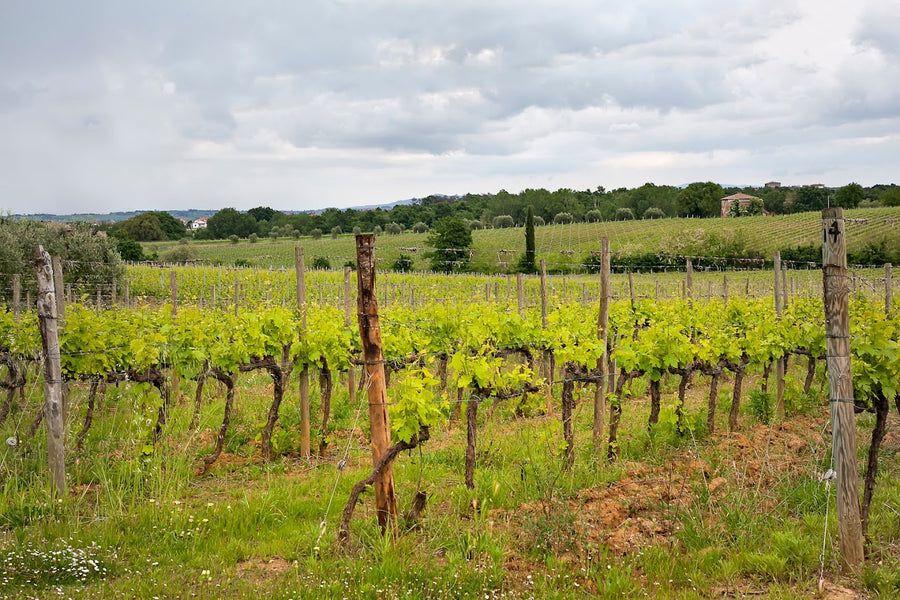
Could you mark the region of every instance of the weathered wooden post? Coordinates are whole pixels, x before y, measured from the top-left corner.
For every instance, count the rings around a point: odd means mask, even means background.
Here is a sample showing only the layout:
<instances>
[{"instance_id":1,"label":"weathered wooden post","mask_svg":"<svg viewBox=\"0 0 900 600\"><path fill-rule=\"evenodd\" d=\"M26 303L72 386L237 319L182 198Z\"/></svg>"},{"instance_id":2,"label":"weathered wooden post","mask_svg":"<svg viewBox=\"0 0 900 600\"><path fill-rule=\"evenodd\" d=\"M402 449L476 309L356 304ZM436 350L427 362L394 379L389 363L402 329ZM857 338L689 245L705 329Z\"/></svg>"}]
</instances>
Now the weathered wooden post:
<instances>
[{"instance_id":1,"label":"weathered wooden post","mask_svg":"<svg viewBox=\"0 0 900 600\"><path fill-rule=\"evenodd\" d=\"M777 322L781 320L782 313L784 305L784 296L783 275L780 251L775 251L774 256L774 302ZM785 364L783 357L775 360L776 372L776 408L775 413L777 419L783 420L785 416L784 396L785 386L784 382L785 370L784 366Z\"/></svg>"},{"instance_id":2,"label":"weathered wooden post","mask_svg":"<svg viewBox=\"0 0 900 600\"><path fill-rule=\"evenodd\" d=\"M48 461L54 490L59 496L63 496L66 490L65 473L63 394L60 351L58 338L57 305L54 282L54 273L50 256L39 244L33 248L32 263L35 269L39 291L37 306L43 353L44 387L44 400L43 411L48 434Z\"/></svg>"},{"instance_id":3,"label":"weathered wooden post","mask_svg":"<svg viewBox=\"0 0 900 600\"><path fill-rule=\"evenodd\" d=\"M885 263L885 313L888 318L890 318L892 314L892 263Z\"/></svg>"},{"instance_id":4,"label":"weathered wooden post","mask_svg":"<svg viewBox=\"0 0 900 600\"><path fill-rule=\"evenodd\" d=\"M858 572L864 559L858 488L858 474L849 334L849 301L850 289L846 255L845 225L842 208L827 208L822 210L823 228L823 254L824 298L829 395L832 418L833 458L836 474L837 511L842 562L846 570Z\"/></svg>"},{"instance_id":5,"label":"weathered wooden post","mask_svg":"<svg viewBox=\"0 0 900 600\"><path fill-rule=\"evenodd\" d=\"M21 275L17 273L13 275L13 309L15 322L19 322L21 309Z\"/></svg>"},{"instance_id":6,"label":"weathered wooden post","mask_svg":"<svg viewBox=\"0 0 900 600\"><path fill-rule=\"evenodd\" d=\"M63 268L60 256L54 256L52 261L54 292L57 311L58 329L63 329L65 325L66 315L66 300L62 293L63 289Z\"/></svg>"},{"instance_id":7,"label":"weathered wooden post","mask_svg":"<svg viewBox=\"0 0 900 600\"><path fill-rule=\"evenodd\" d=\"M375 234L358 234L356 238L358 292L357 303L358 322L362 344L367 387L373 466L390 447L390 429L385 382L385 368L381 339L376 288L376 278L374 248ZM374 482L377 519L383 532L395 521L397 513L392 465L387 463Z\"/></svg>"},{"instance_id":8,"label":"weathered wooden post","mask_svg":"<svg viewBox=\"0 0 900 600\"><path fill-rule=\"evenodd\" d=\"M606 394L606 387L608 376L608 326L610 299L610 246L608 238L602 238L601 243L600 304L599 308L597 332L605 353L598 361L597 368L599 372L600 380L597 384L595 390L592 434L595 444L600 444L605 428Z\"/></svg>"},{"instance_id":9,"label":"weathered wooden post","mask_svg":"<svg viewBox=\"0 0 900 600\"><path fill-rule=\"evenodd\" d=\"M345 317L345 327L352 327L352 311L353 303L351 281L352 269L348 266L344 268L344 286L343 290ZM351 407L356 406L356 382L355 365L351 364L348 370L348 380L349 404Z\"/></svg>"},{"instance_id":10,"label":"weathered wooden post","mask_svg":"<svg viewBox=\"0 0 900 600\"><path fill-rule=\"evenodd\" d=\"M548 415L553 414L553 400L552 391L554 375L553 358L549 350L545 349L542 353L542 366L543 374L547 381L545 388L546 411ZM548 293L546 263L545 259L541 259L539 264L540 270L541 317L542 330L547 330L549 325L548 318Z\"/></svg>"},{"instance_id":11,"label":"weathered wooden post","mask_svg":"<svg viewBox=\"0 0 900 600\"><path fill-rule=\"evenodd\" d=\"M517 273L516 281L517 285L517 296L518 310L520 317L525 318L525 310L524 287L524 275L521 273Z\"/></svg>"},{"instance_id":12,"label":"weathered wooden post","mask_svg":"<svg viewBox=\"0 0 900 600\"><path fill-rule=\"evenodd\" d=\"M311 449L309 383L309 370L305 364L299 375L300 417L301 441L301 455L306 458L310 456ZM301 328L300 335L302 341L307 334L307 316L305 274L305 265L304 248L297 246L295 250L296 295L297 305L301 318Z\"/></svg>"}]
</instances>

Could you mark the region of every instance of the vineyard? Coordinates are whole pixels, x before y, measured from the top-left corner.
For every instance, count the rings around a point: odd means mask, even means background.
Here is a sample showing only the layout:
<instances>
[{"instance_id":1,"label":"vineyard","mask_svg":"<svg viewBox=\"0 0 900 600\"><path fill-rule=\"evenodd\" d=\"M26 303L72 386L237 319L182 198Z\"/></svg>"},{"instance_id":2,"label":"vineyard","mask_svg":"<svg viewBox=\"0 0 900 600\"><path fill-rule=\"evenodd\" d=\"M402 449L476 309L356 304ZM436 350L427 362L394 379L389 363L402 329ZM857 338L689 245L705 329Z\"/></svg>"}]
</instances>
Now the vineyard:
<instances>
[{"instance_id":1,"label":"vineyard","mask_svg":"<svg viewBox=\"0 0 900 600\"><path fill-rule=\"evenodd\" d=\"M900 309L885 304L885 270L854 272L850 327L868 562L859 580L842 578L832 488L825 474L832 467L820 270L668 273L613 275L605 342L598 333L598 304L604 301L598 276L378 274L378 298L398 502L403 511L394 534L383 537L366 491L355 507L347 501L372 471L367 415L369 384L357 320L356 275L349 269L323 271L130 266L124 280L67 285L60 291L60 355L65 394L67 495L56 498L48 480L42 422L42 347L37 315L19 295L0 316L0 432L7 441L0 458L0 597L368 597L377 598L662 597L811 596L822 579L826 597L856 589L875 597L894 598L900 591L900 486L896 485L897 417L888 413L900 386ZM784 299L777 310L772 296L778 286Z\"/></svg>"}]
</instances>

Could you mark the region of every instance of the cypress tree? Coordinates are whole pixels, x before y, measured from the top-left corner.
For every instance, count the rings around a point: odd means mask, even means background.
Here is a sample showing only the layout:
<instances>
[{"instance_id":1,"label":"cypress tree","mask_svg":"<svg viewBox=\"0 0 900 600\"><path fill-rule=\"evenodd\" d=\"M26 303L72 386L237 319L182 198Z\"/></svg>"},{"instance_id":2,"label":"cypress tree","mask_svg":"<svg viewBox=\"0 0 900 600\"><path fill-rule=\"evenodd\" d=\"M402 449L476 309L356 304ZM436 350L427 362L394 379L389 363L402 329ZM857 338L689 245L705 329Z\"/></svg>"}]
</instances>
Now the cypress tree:
<instances>
[{"instance_id":1,"label":"cypress tree","mask_svg":"<svg viewBox=\"0 0 900 600\"><path fill-rule=\"evenodd\" d=\"M535 271L535 245L534 214L532 206L530 204L526 209L525 234L525 254L521 262L521 268L523 272L531 273Z\"/></svg>"}]
</instances>

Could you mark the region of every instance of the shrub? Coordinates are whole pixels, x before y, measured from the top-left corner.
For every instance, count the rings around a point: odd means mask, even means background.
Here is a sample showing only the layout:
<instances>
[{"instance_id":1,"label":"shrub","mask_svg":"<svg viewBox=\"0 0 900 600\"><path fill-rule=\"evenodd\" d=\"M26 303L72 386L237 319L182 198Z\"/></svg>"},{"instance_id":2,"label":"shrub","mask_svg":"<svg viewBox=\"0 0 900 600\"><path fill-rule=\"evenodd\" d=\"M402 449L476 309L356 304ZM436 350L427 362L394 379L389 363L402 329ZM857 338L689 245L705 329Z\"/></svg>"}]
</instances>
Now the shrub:
<instances>
[{"instance_id":1,"label":"shrub","mask_svg":"<svg viewBox=\"0 0 900 600\"><path fill-rule=\"evenodd\" d=\"M572 214L568 212L560 212L555 215L553 220L554 224L568 224L574 222L574 218Z\"/></svg>"},{"instance_id":2,"label":"shrub","mask_svg":"<svg viewBox=\"0 0 900 600\"><path fill-rule=\"evenodd\" d=\"M375 235L379 235L382 234L383 230L381 226L377 225L373 228L373 232Z\"/></svg>"},{"instance_id":3,"label":"shrub","mask_svg":"<svg viewBox=\"0 0 900 600\"><path fill-rule=\"evenodd\" d=\"M412 257L405 254L400 254L396 261L392 264L392 270L398 272L407 272L411 271L413 266L413 262Z\"/></svg>"},{"instance_id":4,"label":"shrub","mask_svg":"<svg viewBox=\"0 0 900 600\"><path fill-rule=\"evenodd\" d=\"M592 209L585 214L585 221L590 223L593 222L600 222L602 219L602 212L596 209Z\"/></svg>"},{"instance_id":5,"label":"shrub","mask_svg":"<svg viewBox=\"0 0 900 600\"><path fill-rule=\"evenodd\" d=\"M626 220L634 220L635 217L633 211L629 208L625 207L621 207L616 210L615 215L615 220L619 221Z\"/></svg>"},{"instance_id":6,"label":"shrub","mask_svg":"<svg viewBox=\"0 0 900 600\"><path fill-rule=\"evenodd\" d=\"M312 267L315 269L331 269L330 261L326 257L318 256L313 259Z\"/></svg>"},{"instance_id":7,"label":"shrub","mask_svg":"<svg viewBox=\"0 0 900 600\"><path fill-rule=\"evenodd\" d=\"M343 233L342 228L339 226L334 226L331 230L331 236L334 240L335 239L340 235Z\"/></svg>"},{"instance_id":8,"label":"shrub","mask_svg":"<svg viewBox=\"0 0 900 600\"><path fill-rule=\"evenodd\" d=\"M258 235L255 233L253 233L248 236L248 241L251 243L256 243L258 239ZM274 238L277 238L277 233L273 230L274 231L270 232L270 236Z\"/></svg>"},{"instance_id":9,"label":"shrub","mask_svg":"<svg viewBox=\"0 0 900 600\"><path fill-rule=\"evenodd\" d=\"M766 424L770 423L773 415L773 399L771 393L757 389L750 392L747 407L748 412L760 422Z\"/></svg>"},{"instance_id":10,"label":"shrub","mask_svg":"<svg viewBox=\"0 0 900 600\"><path fill-rule=\"evenodd\" d=\"M427 225L424 222L420 221L414 224L412 228L413 232L418 233L426 233L429 229Z\"/></svg>"},{"instance_id":11,"label":"shrub","mask_svg":"<svg viewBox=\"0 0 900 600\"><path fill-rule=\"evenodd\" d=\"M179 245L162 254L161 258L164 262L181 263L197 260L198 256L198 252L196 248L192 246L179 244Z\"/></svg>"},{"instance_id":12,"label":"shrub","mask_svg":"<svg viewBox=\"0 0 900 600\"><path fill-rule=\"evenodd\" d=\"M492 223L494 228L509 228L515 226L515 222L512 216L508 215L500 215L493 218Z\"/></svg>"},{"instance_id":13,"label":"shrub","mask_svg":"<svg viewBox=\"0 0 900 600\"><path fill-rule=\"evenodd\" d=\"M663 210L657 207L649 207L644 211L643 216L642 214L643 219L653 219L666 218L666 214Z\"/></svg>"},{"instance_id":14,"label":"shrub","mask_svg":"<svg viewBox=\"0 0 900 600\"><path fill-rule=\"evenodd\" d=\"M230 243L234 244L238 243L240 238L235 234L231 234L233 235L229 235L227 239L228 239Z\"/></svg>"},{"instance_id":15,"label":"shrub","mask_svg":"<svg viewBox=\"0 0 900 600\"><path fill-rule=\"evenodd\" d=\"M322 230L319 228L315 228L310 231L310 236L314 239L320 239L322 236Z\"/></svg>"},{"instance_id":16,"label":"shrub","mask_svg":"<svg viewBox=\"0 0 900 600\"><path fill-rule=\"evenodd\" d=\"M545 225L545 221L541 216L535 215L534 220L535 227L536 226L541 226Z\"/></svg>"},{"instance_id":17,"label":"shrub","mask_svg":"<svg viewBox=\"0 0 900 600\"><path fill-rule=\"evenodd\" d=\"M357 226L355 226L354 228L353 226L352 232L354 236L357 235L361 234L362 232L361 228Z\"/></svg>"},{"instance_id":18,"label":"shrub","mask_svg":"<svg viewBox=\"0 0 900 600\"><path fill-rule=\"evenodd\" d=\"M483 225L481 221L477 220L466 220L465 223L470 230L479 230L483 229Z\"/></svg>"}]
</instances>

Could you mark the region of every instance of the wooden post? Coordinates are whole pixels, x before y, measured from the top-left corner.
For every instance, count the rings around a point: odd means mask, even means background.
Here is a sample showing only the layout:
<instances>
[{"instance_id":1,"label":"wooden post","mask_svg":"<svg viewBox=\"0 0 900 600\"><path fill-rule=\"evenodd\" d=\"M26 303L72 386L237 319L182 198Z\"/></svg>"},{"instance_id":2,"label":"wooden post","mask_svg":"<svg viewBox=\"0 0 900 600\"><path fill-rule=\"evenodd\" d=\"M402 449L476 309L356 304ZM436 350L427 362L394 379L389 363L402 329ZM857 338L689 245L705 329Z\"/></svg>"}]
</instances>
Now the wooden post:
<instances>
[{"instance_id":1,"label":"wooden post","mask_svg":"<svg viewBox=\"0 0 900 600\"><path fill-rule=\"evenodd\" d=\"M131 308L130 289L130 282L126 280L124 284L124 300L126 308Z\"/></svg>"},{"instance_id":2,"label":"wooden post","mask_svg":"<svg viewBox=\"0 0 900 600\"><path fill-rule=\"evenodd\" d=\"M726 273L723 277L723 302L727 307L729 297L728 294L728 278Z\"/></svg>"},{"instance_id":3,"label":"wooden post","mask_svg":"<svg viewBox=\"0 0 900 600\"><path fill-rule=\"evenodd\" d=\"M237 317L239 316L239 304L240 284L240 280L236 274L235 278L234 287L234 293L233 297L234 307L234 316Z\"/></svg>"},{"instance_id":4,"label":"wooden post","mask_svg":"<svg viewBox=\"0 0 900 600\"><path fill-rule=\"evenodd\" d=\"M356 238L358 293L357 304L358 320L364 356L369 412L373 466L390 447L390 430L385 383L385 368L381 339L376 290L376 278L374 248L375 234L358 234ZM374 482L377 518L383 532L395 522L397 514L392 465L388 463Z\"/></svg>"},{"instance_id":5,"label":"wooden post","mask_svg":"<svg viewBox=\"0 0 900 600\"><path fill-rule=\"evenodd\" d=\"M593 421L592 433L595 444L601 444L605 427L606 395L606 385L608 377L607 367L608 363L608 324L610 300L610 246L608 238L601 238L600 304L599 308L597 332L605 353L598 361L597 367L600 377L595 389Z\"/></svg>"},{"instance_id":6,"label":"wooden post","mask_svg":"<svg viewBox=\"0 0 900 600\"><path fill-rule=\"evenodd\" d=\"M783 310L787 309L789 302L789 290L787 278L787 270L786 265L782 262L781 269L782 284L781 287L781 305ZM779 261L780 259L780 251L779 253Z\"/></svg>"},{"instance_id":7,"label":"wooden post","mask_svg":"<svg viewBox=\"0 0 900 600\"><path fill-rule=\"evenodd\" d=\"M305 365L299 375L300 417L301 441L301 456L310 457L311 445L310 405L309 394L309 371ZM295 250L295 263L297 306L301 317L301 340L306 338L307 330L305 268L304 248L297 246Z\"/></svg>"},{"instance_id":8,"label":"wooden post","mask_svg":"<svg viewBox=\"0 0 900 600\"><path fill-rule=\"evenodd\" d=\"M112 306L115 307L117 303L117 293L118 283L117 278L113 277L111 284L111 290L110 297Z\"/></svg>"},{"instance_id":9,"label":"wooden post","mask_svg":"<svg viewBox=\"0 0 900 600\"><path fill-rule=\"evenodd\" d=\"M522 273L517 273L516 282L517 280L517 293L518 311L520 316L524 319L525 317L524 284L524 277Z\"/></svg>"},{"instance_id":10,"label":"wooden post","mask_svg":"<svg viewBox=\"0 0 900 600\"><path fill-rule=\"evenodd\" d=\"M19 322L21 309L21 278L20 274L13 274L13 306L14 318L16 322Z\"/></svg>"},{"instance_id":11,"label":"wooden post","mask_svg":"<svg viewBox=\"0 0 900 600\"><path fill-rule=\"evenodd\" d=\"M48 461L55 493L59 496L64 496L66 489L65 472L63 395L61 363L57 324L58 310L55 288L55 275L49 254L40 246L34 246L32 260L38 283L39 293L37 305L43 352L44 386L44 398L43 412L48 434Z\"/></svg>"},{"instance_id":12,"label":"wooden post","mask_svg":"<svg viewBox=\"0 0 900 600\"><path fill-rule=\"evenodd\" d=\"M629 271L627 275L629 288L630 302L632 313L635 309L635 297L633 276L632 272Z\"/></svg>"},{"instance_id":13,"label":"wooden post","mask_svg":"<svg viewBox=\"0 0 900 600\"><path fill-rule=\"evenodd\" d=\"M885 263L885 313L888 318L891 318L892 312L892 263Z\"/></svg>"},{"instance_id":14,"label":"wooden post","mask_svg":"<svg viewBox=\"0 0 900 600\"><path fill-rule=\"evenodd\" d=\"M63 270L61 258L57 256L52 258L52 273L54 286L54 290L63 291ZM59 330L65 327L66 302L61 293L54 292L57 311L58 326Z\"/></svg>"},{"instance_id":15,"label":"wooden post","mask_svg":"<svg viewBox=\"0 0 900 600\"><path fill-rule=\"evenodd\" d=\"M864 559L858 488L858 475L849 335L849 286L846 255L845 225L842 208L827 208L822 210L823 228L823 253L824 297L829 395L832 417L833 461L837 479L836 486L839 535L842 560L845 570L858 572Z\"/></svg>"},{"instance_id":16,"label":"wooden post","mask_svg":"<svg viewBox=\"0 0 900 600\"><path fill-rule=\"evenodd\" d=\"M554 377L552 356L548 350L542 351L542 366L543 374L547 381L545 388L546 411L548 415L553 413L553 408L552 385ZM548 299L547 280L546 263L545 259L540 259L540 283L541 305L541 322L543 331L548 329Z\"/></svg>"},{"instance_id":17,"label":"wooden post","mask_svg":"<svg viewBox=\"0 0 900 600\"><path fill-rule=\"evenodd\" d=\"M541 304L541 315L542 329L548 329L548 310L547 287L547 276L545 259L540 259L540 282Z\"/></svg>"},{"instance_id":18,"label":"wooden post","mask_svg":"<svg viewBox=\"0 0 900 600\"><path fill-rule=\"evenodd\" d=\"M775 251L774 256L774 300L776 316L776 320L780 322L784 304L784 283L782 265L780 251ZM777 419L783 420L785 416L784 396L785 386L784 380L785 372L785 363L783 358L780 358L775 361L776 371L776 405L775 414Z\"/></svg>"},{"instance_id":19,"label":"wooden post","mask_svg":"<svg viewBox=\"0 0 900 600\"><path fill-rule=\"evenodd\" d=\"M175 270L170 270L169 274L170 284L170 291L172 306L171 314L173 322L177 315L177 301L178 293L177 274Z\"/></svg>"},{"instance_id":20,"label":"wooden post","mask_svg":"<svg viewBox=\"0 0 900 600\"><path fill-rule=\"evenodd\" d=\"M693 299L693 272L692 261L688 258L686 262L686 279L685 283L686 285L685 289L686 297L689 301Z\"/></svg>"},{"instance_id":21,"label":"wooden post","mask_svg":"<svg viewBox=\"0 0 900 600\"><path fill-rule=\"evenodd\" d=\"M344 285L343 289L345 318L345 327L352 327L352 306L353 308L351 281L352 269L348 266L344 268ZM352 407L356 406L356 383L355 366L351 364L348 370L348 377L349 405Z\"/></svg>"}]
</instances>

